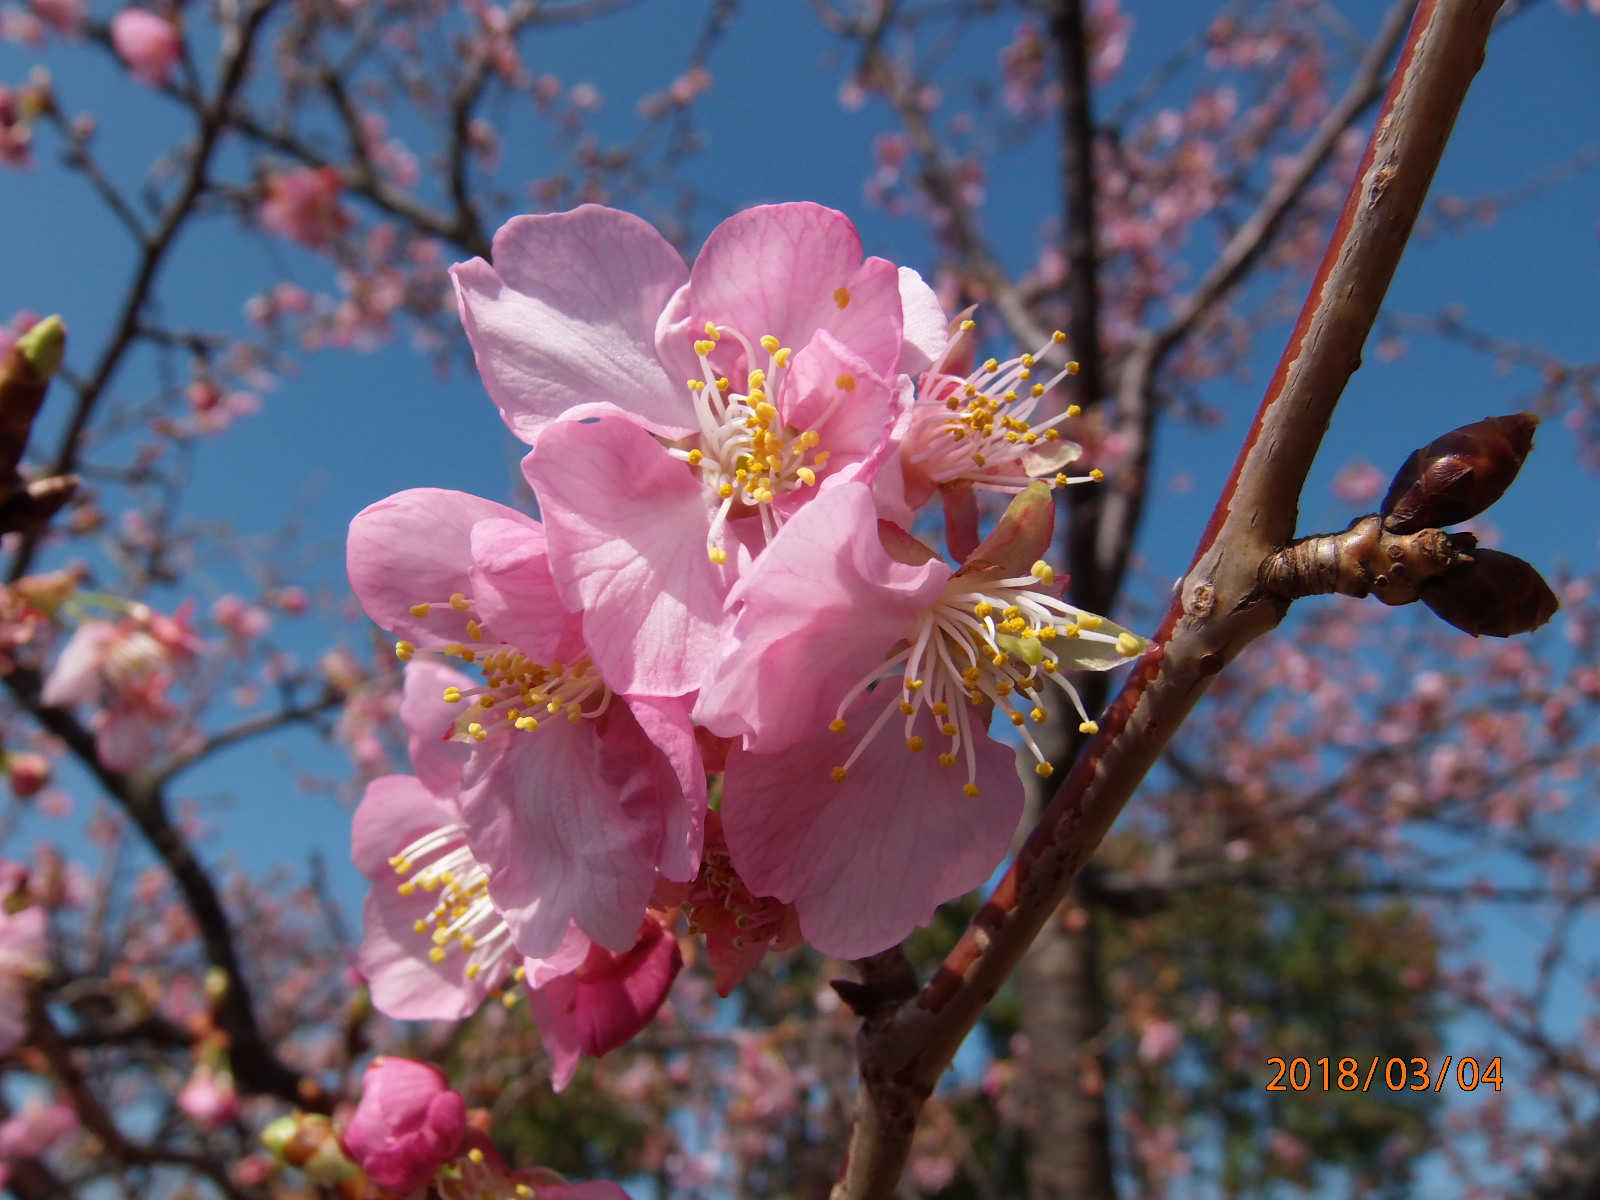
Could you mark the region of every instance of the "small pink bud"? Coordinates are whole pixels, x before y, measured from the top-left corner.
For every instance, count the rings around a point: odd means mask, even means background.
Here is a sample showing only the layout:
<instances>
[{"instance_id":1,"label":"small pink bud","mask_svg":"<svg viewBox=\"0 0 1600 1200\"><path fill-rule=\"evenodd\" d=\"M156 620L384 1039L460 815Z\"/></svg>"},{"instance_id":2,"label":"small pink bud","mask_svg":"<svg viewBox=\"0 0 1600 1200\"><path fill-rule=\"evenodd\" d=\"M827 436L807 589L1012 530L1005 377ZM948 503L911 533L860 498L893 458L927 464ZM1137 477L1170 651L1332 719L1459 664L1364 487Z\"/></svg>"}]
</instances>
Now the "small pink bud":
<instances>
[{"instance_id":1,"label":"small pink bud","mask_svg":"<svg viewBox=\"0 0 1600 1200\"><path fill-rule=\"evenodd\" d=\"M440 1071L427 1064L394 1057L379 1057L365 1072L362 1098L344 1134L345 1150L376 1185L404 1194L427 1185L439 1168L460 1152L466 1135L466 1110L462 1097L449 1089Z\"/></svg>"},{"instance_id":2,"label":"small pink bud","mask_svg":"<svg viewBox=\"0 0 1600 1200\"><path fill-rule=\"evenodd\" d=\"M14 794L19 797L29 797L35 795L49 782L51 775L51 765L48 758L36 752L15 752L5 755L5 768L9 784Z\"/></svg>"},{"instance_id":3,"label":"small pink bud","mask_svg":"<svg viewBox=\"0 0 1600 1200\"><path fill-rule=\"evenodd\" d=\"M181 56L182 44L179 33L171 22L144 9L128 8L118 13L111 22L111 37L114 48L135 78L149 86L160 87L166 83L172 68Z\"/></svg>"}]
</instances>

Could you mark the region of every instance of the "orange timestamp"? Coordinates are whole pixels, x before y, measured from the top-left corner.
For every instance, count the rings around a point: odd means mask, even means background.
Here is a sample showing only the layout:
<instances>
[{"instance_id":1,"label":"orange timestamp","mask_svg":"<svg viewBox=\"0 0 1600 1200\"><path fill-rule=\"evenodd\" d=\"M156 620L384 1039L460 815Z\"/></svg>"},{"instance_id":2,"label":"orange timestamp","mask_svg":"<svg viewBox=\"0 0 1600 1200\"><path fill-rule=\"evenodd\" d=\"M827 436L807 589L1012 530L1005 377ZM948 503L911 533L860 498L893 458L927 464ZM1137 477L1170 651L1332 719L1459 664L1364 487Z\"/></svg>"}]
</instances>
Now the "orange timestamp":
<instances>
[{"instance_id":1,"label":"orange timestamp","mask_svg":"<svg viewBox=\"0 0 1600 1200\"><path fill-rule=\"evenodd\" d=\"M1469 1056L1457 1060L1447 1054L1435 1072L1433 1060L1422 1057L1403 1058L1375 1056L1368 1061L1354 1058L1269 1058L1268 1066L1277 1070L1264 1089L1270 1092L1321 1090L1325 1092L1335 1090L1369 1092L1376 1083L1389 1091L1440 1092L1452 1078L1458 1090L1470 1092L1484 1084L1491 1084L1497 1093L1503 1088L1502 1059L1497 1055L1484 1064Z\"/></svg>"}]
</instances>

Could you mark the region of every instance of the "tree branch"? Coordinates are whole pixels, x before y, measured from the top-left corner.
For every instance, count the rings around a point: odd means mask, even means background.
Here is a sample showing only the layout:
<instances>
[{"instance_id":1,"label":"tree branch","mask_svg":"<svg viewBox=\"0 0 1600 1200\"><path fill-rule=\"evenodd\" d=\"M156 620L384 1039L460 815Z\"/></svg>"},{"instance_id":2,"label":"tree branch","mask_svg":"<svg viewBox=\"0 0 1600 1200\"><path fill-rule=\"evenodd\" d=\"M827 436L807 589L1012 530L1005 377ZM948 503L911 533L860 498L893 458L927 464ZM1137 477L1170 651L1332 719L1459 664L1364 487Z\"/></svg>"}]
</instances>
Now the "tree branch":
<instances>
[{"instance_id":1,"label":"tree branch","mask_svg":"<svg viewBox=\"0 0 1600 1200\"><path fill-rule=\"evenodd\" d=\"M908 1156L918 1112L963 1040L1043 925L1161 751L1220 670L1250 642L1278 625L1287 606L1255 598L1257 573L1264 557L1293 534L1300 491L1341 392L1355 369L1486 44L1499 0L1424 0L1418 11L1372 137L1302 312L1189 571L1152 644L1103 720L1101 731L1066 778L1012 868L919 998L884 1025L859 1034L862 1079L857 1118L837 1200L892 1197Z\"/></svg>"}]
</instances>

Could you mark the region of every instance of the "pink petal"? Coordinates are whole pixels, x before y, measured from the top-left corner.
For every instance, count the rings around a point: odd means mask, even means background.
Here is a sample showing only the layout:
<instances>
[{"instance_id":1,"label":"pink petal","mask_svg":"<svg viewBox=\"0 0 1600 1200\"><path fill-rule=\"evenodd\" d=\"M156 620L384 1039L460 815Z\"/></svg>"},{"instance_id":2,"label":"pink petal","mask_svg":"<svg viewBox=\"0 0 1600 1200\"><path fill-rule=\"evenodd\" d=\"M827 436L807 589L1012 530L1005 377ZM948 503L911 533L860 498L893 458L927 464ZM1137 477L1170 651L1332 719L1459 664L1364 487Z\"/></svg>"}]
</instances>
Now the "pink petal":
<instances>
[{"instance_id":1,"label":"pink petal","mask_svg":"<svg viewBox=\"0 0 1600 1200\"><path fill-rule=\"evenodd\" d=\"M551 1061L550 1078L552 1089L558 1093L564 1090L574 1077L581 1055L575 1010L579 984L575 971L554 979L528 994L529 1013L539 1029L541 1045Z\"/></svg>"},{"instance_id":2,"label":"pink petal","mask_svg":"<svg viewBox=\"0 0 1600 1200\"><path fill-rule=\"evenodd\" d=\"M663 808L664 830L657 862L658 871L669 880L685 883L694 879L699 870L707 801L706 782L708 768L702 757L699 737L690 720L689 698L633 696L624 699L646 738L659 753L640 752L659 771L655 786L661 796L682 795L683 803L667 803Z\"/></svg>"},{"instance_id":3,"label":"pink petal","mask_svg":"<svg viewBox=\"0 0 1600 1200\"><path fill-rule=\"evenodd\" d=\"M940 560L914 566L894 561L882 546L870 488L857 483L842 483L804 506L780 531L739 582L729 604L741 606L725 653L702 691L693 716L721 736L744 735L746 748L764 753L781 750L824 730L853 686L913 630L919 613L936 599L951 572Z\"/></svg>"},{"instance_id":4,"label":"pink petal","mask_svg":"<svg viewBox=\"0 0 1600 1200\"><path fill-rule=\"evenodd\" d=\"M583 1053L597 1058L632 1039L653 1020L684 963L677 943L653 917L646 917L641 925L637 942L629 951L618 955L595 946L579 973L579 986L575 1013L579 1043Z\"/></svg>"},{"instance_id":5,"label":"pink petal","mask_svg":"<svg viewBox=\"0 0 1600 1200\"><path fill-rule=\"evenodd\" d=\"M474 608L496 640L507 642L538 663L569 661L582 652L581 618L565 607L551 573L545 534L541 527L530 528L524 523L492 518L474 525L471 536L473 566L471 574Z\"/></svg>"},{"instance_id":6,"label":"pink petal","mask_svg":"<svg viewBox=\"0 0 1600 1200\"><path fill-rule=\"evenodd\" d=\"M574 922L594 941L615 950L631 947L654 882L656 855L662 839L664 798L658 792L659 772L641 752L648 744L624 706L616 701L603 719L571 723L557 716L530 732L516 732L480 745L469 766L461 805L473 854L490 872L490 897L504 916L518 950L528 958L541 958L557 951Z\"/></svg>"},{"instance_id":7,"label":"pink petal","mask_svg":"<svg viewBox=\"0 0 1600 1200\"><path fill-rule=\"evenodd\" d=\"M892 264L876 258L863 261L860 238L847 216L810 202L755 207L736 214L713 230L690 272L690 300L695 316L740 330L752 341L769 333L799 352L820 328L834 334L883 376L892 373L900 357L902 328L898 271ZM841 308L835 297L841 285L849 291L848 303Z\"/></svg>"},{"instance_id":8,"label":"pink petal","mask_svg":"<svg viewBox=\"0 0 1600 1200\"><path fill-rule=\"evenodd\" d=\"M719 566L708 561L707 544L713 496L686 465L674 459L645 431L622 421L603 419L594 423L563 423L550 429L524 461L524 470L539 499L551 548L551 565L568 607L582 611L587 644L603 678L613 690L627 694L682 695L698 688L728 626L722 606L733 578L734 563Z\"/></svg>"},{"instance_id":9,"label":"pink petal","mask_svg":"<svg viewBox=\"0 0 1600 1200\"><path fill-rule=\"evenodd\" d=\"M407 775L390 775L371 780L352 819L351 854L356 867L367 878L375 882L398 882L398 877L387 860L423 834L459 820L457 808L451 799L432 793L418 778Z\"/></svg>"},{"instance_id":10,"label":"pink petal","mask_svg":"<svg viewBox=\"0 0 1600 1200\"><path fill-rule=\"evenodd\" d=\"M822 953L852 960L885 950L933 919L936 907L983 884L1005 855L1022 812L1023 791L1013 750L980 733L974 746L980 795L970 800L962 790L967 778L963 759L949 768L939 765L936 748L944 744L926 707L919 710L913 729L929 746L917 754L906 749L904 721L895 714L854 762L844 783L833 782L831 772L855 750L857 730L865 732L889 698L860 700L849 718L851 729L842 736L825 731L781 754L730 753L724 784L722 819L735 868L751 891L795 904L805 938Z\"/></svg>"},{"instance_id":11,"label":"pink petal","mask_svg":"<svg viewBox=\"0 0 1600 1200\"><path fill-rule=\"evenodd\" d=\"M538 530L537 521L508 507L466 493L440 489L412 489L395 494L368 507L352 519L347 546L347 565L352 588L366 612L375 622L398 637L428 644L469 641L465 625L471 613L456 612L447 605L452 594L470 589L471 529L480 520L502 518ZM415 617L408 610L422 601L434 605L428 617Z\"/></svg>"},{"instance_id":12,"label":"pink petal","mask_svg":"<svg viewBox=\"0 0 1600 1200\"><path fill-rule=\"evenodd\" d=\"M368 1068L363 1079L362 1097L342 1137L345 1150L375 1184L402 1193L426 1186L437 1170L460 1151L467 1135L465 1104L461 1096L448 1088L440 1072L430 1065L399 1058L380 1057Z\"/></svg>"},{"instance_id":13,"label":"pink petal","mask_svg":"<svg viewBox=\"0 0 1600 1200\"><path fill-rule=\"evenodd\" d=\"M493 238L493 266L478 258L451 268L459 307L485 386L511 430L529 445L556 419L619 413L671 438L690 432L693 411L682 378L668 374L656 357L654 340L658 317L688 274L679 255L651 225L632 214L587 204L568 213L512 217Z\"/></svg>"},{"instance_id":14,"label":"pink petal","mask_svg":"<svg viewBox=\"0 0 1600 1200\"><path fill-rule=\"evenodd\" d=\"M424 790L437 795L453 797L459 792L462 771L470 754L470 746L451 737L460 707L442 700L444 690L452 686L463 689L474 687L481 682L436 661L417 658L405 667L400 719L408 734L408 751L413 769ZM399 842L385 853L392 854L406 842ZM454 821L454 803L447 805Z\"/></svg>"},{"instance_id":15,"label":"pink petal","mask_svg":"<svg viewBox=\"0 0 1600 1200\"><path fill-rule=\"evenodd\" d=\"M109 644L121 636L116 626L105 621L90 618L82 623L67 642L44 682L40 697L45 706L68 707L77 703L98 703L102 693L101 669Z\"/></svg>"},{"instance_id":16,"label":"pink petal","mask_svg":"<svg viewBox=\"0 0 1600 1200\"><path fill-rule=\"evenodd\" d=\"M896 367L896 372L916 376L942 357L948 345L948 321L936 294L917 272L902 265L898 270L898 281L904 327L902 352Z\"/></svg>"}]
</instances>

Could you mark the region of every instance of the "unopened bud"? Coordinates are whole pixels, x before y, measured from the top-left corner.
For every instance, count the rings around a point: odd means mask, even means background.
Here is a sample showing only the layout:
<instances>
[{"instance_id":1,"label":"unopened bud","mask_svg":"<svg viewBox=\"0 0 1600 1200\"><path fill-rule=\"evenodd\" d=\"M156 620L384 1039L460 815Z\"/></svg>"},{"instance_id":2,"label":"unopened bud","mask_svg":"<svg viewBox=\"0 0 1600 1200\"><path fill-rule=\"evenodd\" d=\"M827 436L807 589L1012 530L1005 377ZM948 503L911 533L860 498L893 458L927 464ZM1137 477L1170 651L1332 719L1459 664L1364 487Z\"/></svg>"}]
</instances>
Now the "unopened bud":
<instances>
[{"instance_id":1,"label":"unopened bud","mask_svg":"<svg viewBox=\"0 0 1600 1200\"><path fill-rule=\"evenodd\" d=\"M278 1160L297 1169L312 1183L324 1187L332 1187L361 1175L360 1169L345 1156L331 1121L325 1116L318 1114L294 1113L274 1120L263 1129L260 1138L261 1144Z\"/></svg>"},{"instance_id":2,"label":"unopened bud","mask_svg":"<svg viewBox=\"0 0 1600 1200\"><path fill-rule=\"evenodd\" d=\"M208 1000L215 1004L221 1001L226 995L229 989L229 976L227 970L219 966L210 966L205 973L203 987Z\"/></svg>"},{"instance_id":3,"label":"unopened bud","mask_svg":"<svg viewBox=\"0 0 1600 1200\"><path fill-rule=\"evenodd\" d=\"M59 315L52 315L38 322L16 340L16 346L38 375L41 382L50 379L60 367L64 354L66 328Z\"/></svg>"},{"instance_id":4,"label":"unopened bud","mask_svg":"<svg viewBox=\"0 0 1600 1200\"><path fill-rule=\"evenodd\" d=\"M1407 535L1427 528L1451 526L1480 514L1501 497L1514 479L1531 449L1532 439L1540 418L1527 412L1500 417L1490 417L1447 433L1414 452L1393 479L1380 509L1386 531Z\"/></svg>"},{"instance_id":5,"label":"unopened bud","mask_svg":"<svg viewBox=\"0 0 1600 1200\"><path fill-rule=\"evenodd\" d=\"M1470 558L1423 585L1420 598L1443 620L1474 636L1508 637L1537 629L1551 619L1560 606L1559 600L1537 570L1525 560L1510 554L1478 548L1473 550Z\"/></svg>"},{"instance_id":6,"label":"unopened bud","mask_svg":"<svg viewBox=\"0 0 1600 1200\"><path fill-rule=\"evenodd\" d=\"M47 784L51 777L51 765L49 759L37 752L11 752L4 755L4 767L11 790L18 797L24 798L33 796Z\"/></svg>"}]
</instances>

